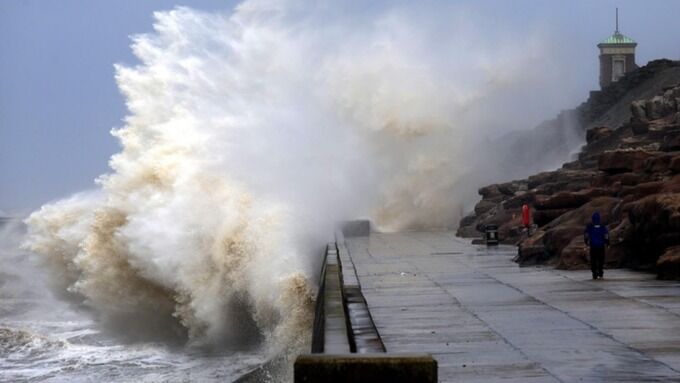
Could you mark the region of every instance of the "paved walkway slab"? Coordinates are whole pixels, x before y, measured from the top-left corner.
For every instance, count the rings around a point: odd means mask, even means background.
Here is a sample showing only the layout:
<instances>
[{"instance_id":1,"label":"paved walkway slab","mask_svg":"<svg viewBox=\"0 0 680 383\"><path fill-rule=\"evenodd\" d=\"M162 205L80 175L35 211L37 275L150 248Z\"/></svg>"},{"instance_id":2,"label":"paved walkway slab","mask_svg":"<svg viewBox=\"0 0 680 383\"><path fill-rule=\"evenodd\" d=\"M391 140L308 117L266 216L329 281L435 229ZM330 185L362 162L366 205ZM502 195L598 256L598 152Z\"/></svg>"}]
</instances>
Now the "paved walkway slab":
<instances>
[{"instance_id":1,"label":"paved walkway slab","mask_svg":"<svg viewBox=\"0 0 680 383\"><path fill-rule=\"evenodd\" d=\"M388 352L429 352L438 360L440 382L680 382L680 283L656 280L654 275L626 270L605 270L604 280L590 280L590 271L562 271L541 267L521 268L511 261L516 248L505 246L494 248L473 245L449 232L419 232L392 234L373 234L369 237L347 238L347 245L356 267L362 290L376 325Z\"/></svg>"}]
</instances>

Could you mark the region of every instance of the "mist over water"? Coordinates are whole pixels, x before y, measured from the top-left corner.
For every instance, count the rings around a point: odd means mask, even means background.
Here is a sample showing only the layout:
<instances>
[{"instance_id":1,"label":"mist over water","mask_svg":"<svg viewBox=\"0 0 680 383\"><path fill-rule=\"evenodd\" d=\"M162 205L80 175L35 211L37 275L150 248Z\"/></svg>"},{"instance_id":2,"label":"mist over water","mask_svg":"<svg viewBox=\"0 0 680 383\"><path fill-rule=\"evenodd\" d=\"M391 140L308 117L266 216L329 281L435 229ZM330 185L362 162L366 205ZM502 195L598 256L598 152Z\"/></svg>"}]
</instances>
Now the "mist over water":
<instances>
[{"instance_id":1,"label":"mist over water","mask_svg":"<svg viewBox=\"0 0 680 383\"><path fill-rule=\"evenodd\" d=\"M133 37L132 48L140 63L135 66L116 65L116 79L129 111L123 127L112 130L122 149L110 159L111 173L98 177L98 189L45 205L27 219L28 234L23 247L40 255L49 266L51 288L92 311L105 327L135 339L188 342L192 345L241 349L263 343L266 353L304 349L308 341L319 258L326 243L331 240L336 221L367 216L382 230L454 227L475 186L468 183L480 161L500 161L483 143L490 137L525 124L543 113L526 107L533 99L551 100L558 91L554 74L559 70L550 46L539 29L519 37L509 31L490 35L475 25L478 15L468 9L394 6L367 9L359 16L332 1L314 5L293 1L245 1L232 12L206 13L186 8L155 13L154 32ZM526 70L538 66L545 71Z\"/></svg>"}]
</instances>

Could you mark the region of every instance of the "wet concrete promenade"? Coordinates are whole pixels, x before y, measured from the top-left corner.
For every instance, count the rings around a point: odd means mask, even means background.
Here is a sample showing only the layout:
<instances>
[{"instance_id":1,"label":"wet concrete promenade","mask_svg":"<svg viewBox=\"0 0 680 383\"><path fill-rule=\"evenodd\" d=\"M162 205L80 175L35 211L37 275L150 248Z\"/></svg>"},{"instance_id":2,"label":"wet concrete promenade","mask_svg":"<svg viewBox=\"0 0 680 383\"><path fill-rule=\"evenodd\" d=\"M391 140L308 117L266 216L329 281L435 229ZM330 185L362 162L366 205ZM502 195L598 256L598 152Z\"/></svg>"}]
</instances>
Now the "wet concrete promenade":
<instances>
[{"instance_id":1,"label":"wet concrete promenade","mask_svg":"<svg viewBox=\"0 0 680 383\"><path fill-rule=\"evenodd\" d=\"M496 249L470 245L469 241L457 238L450 232L425 232L421 233L373 234L369 237L347 238L346 242L356 267L363 292L376 325L388 352L428 352L438 360L440 382L680 382L680 282L656 281L654 275L624 270L605 270L605 280L591 281L589 271L562 271L539 267L521 268L511 261L516 248L502 246Z\"/></svg>"}]
</instances>

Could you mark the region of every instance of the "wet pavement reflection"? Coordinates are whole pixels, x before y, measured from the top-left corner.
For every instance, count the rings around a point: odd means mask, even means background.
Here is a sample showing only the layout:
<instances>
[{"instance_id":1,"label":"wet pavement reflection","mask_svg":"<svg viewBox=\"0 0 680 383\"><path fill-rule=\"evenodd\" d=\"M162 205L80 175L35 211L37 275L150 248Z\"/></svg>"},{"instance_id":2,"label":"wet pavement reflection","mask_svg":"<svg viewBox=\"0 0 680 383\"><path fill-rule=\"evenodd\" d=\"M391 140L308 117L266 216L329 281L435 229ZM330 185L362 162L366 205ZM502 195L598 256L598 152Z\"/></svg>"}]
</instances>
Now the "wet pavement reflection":
<instances>
[{"instance_id":1,"label":"wet pavement reflection","mask_svg":"<svg viewBox=\"0 0 680 383\"><path fill-rule=\"evenodd\" d=\"M517 250L512 246L487 247L483 245L471 245L469 240L457 238L450 232L415 232L394 234L373 234L369 237L347 238L347 244L356 266L363 292L376 325L388 352L430 352L438 359L440 382L680 382L680 282L656 280L654 275L630 270L605 270L604 280L592 280L589 270L563 271L545 267L519 267L511 261Z\"/></svg>"}]
</instances>

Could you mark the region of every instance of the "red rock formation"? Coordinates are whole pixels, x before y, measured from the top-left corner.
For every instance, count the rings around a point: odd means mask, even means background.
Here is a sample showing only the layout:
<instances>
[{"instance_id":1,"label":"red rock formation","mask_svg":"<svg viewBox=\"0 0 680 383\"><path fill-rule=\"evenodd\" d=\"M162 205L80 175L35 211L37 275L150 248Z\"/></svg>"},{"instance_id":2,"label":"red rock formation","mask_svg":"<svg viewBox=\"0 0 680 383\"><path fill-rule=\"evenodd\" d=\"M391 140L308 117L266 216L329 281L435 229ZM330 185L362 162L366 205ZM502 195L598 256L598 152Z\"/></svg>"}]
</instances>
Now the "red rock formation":
<instances>
[{"instance_id":1,"label":"red rock formation","mask_svg":"<svg viewBox=\"0 0 680 383\"><path fill-rule=\"evenodd\" d=\"M675 246L669 248L665 250L664 254L658 259L656 266L657 266L658 274L660 279L680 279L680 246Z\"/></svg>"},{"instance_id":2,"label":"red rock formation","mask_svg":"<svg viewBox=\"0 0 680 383\"><path fill-rule=\"evenodd\" d=\"M502 242L518 244L516 261L522 265L545 263L566 269L588 268L588 250L583 242L582 234L594 211L599 211L605 224L610 228L611 245L607 252L606 263L608 267L632 266L657 269L660 278L680 278L680 85L664 89L663 93L645 100L634 101L630 106L631 120L615 130L599 125L586 133L587 144L576 161L565 164L562 169L537 174L526 179L487 186L479 190L482 199L475 208L475 215L467 217L462 221L459 233L472 234L471 225L480 231L489 223L498 224ZM534 224L538 227L529 238L521 228L520 209L525 202L532 207Z\"/></svg>"}]
</instances>

